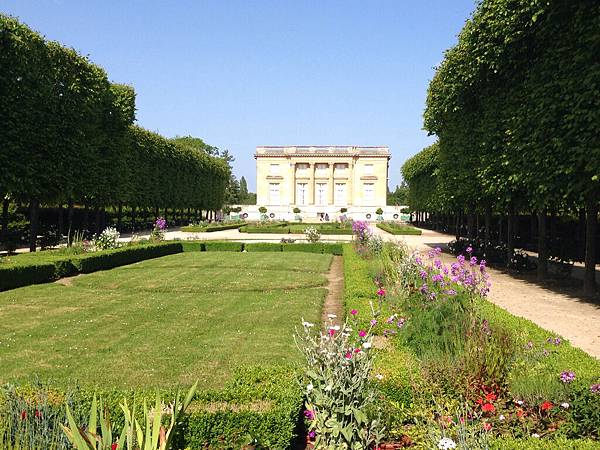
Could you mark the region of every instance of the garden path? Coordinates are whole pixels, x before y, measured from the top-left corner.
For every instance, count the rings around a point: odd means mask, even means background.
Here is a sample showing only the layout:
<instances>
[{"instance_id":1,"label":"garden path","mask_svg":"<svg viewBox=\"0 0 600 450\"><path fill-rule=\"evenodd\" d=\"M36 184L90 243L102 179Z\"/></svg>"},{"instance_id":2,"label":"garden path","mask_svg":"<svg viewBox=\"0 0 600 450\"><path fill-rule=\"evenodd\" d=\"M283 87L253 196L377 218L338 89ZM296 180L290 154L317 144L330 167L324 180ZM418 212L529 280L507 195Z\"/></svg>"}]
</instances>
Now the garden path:
<instances>
[{"instance_id":1,"label":"garden path","mask_svg":"<svg viewBox=\"0 0 600 450\"><path fill-rule=\"evenodd\" d=\"M332 314L337 317L333 321L335 324L340 325L344 317L344 313L342 296L344 287L343 260L341 256L333 256L332 262L329 271L327 275L328 283L327 287L328 293L323 305L321 322L325 328L328 323L328 314Z\"/></svg>"},{"instance_id":2,"label":"garden path","mask_svg":"<svg viewBox=\"0 0 600 450\"><path fill-rule=\"evenodd\" d=\"M557 288L551 284L541 285L532 279L518 278L501 270L489 268L492 284L489 300L513 314L528 319L542 327L560 335L569 340L571 344L600 359L600 304L594 303L588 299L579 297L579 288ZM403 241L410 247L419 250L425 251L437 246L444 248L449 241L454 240L451 236L424 229L422 236L394 236L379 229L375 228L374 233L380 235L386 240ZM443 254L441 258L448 262L454 259L453 255Z\"/></svg>"}]
</instances>

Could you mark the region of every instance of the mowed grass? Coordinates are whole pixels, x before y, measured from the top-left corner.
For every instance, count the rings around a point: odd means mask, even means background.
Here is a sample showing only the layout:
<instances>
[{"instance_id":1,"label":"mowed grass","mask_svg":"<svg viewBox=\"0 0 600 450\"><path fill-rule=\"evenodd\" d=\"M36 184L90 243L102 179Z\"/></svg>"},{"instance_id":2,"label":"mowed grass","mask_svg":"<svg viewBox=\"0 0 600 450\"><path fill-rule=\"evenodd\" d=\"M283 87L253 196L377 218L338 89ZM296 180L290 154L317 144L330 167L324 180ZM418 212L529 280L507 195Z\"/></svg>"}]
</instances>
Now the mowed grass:
<instances>
[{"instance_id":1,"label":"mowed grass","mask_svg":"<svg viewBox=\"0 0 600 450\"><path fill-rule=\"evenodd\" d=\"M299 363L300 357L293 340L293 333L301 318L314 322L319 321L331 255L300 253L271 253L189 252L150 260L110 270L76 277L57 283L31 286L0 293L0 382L29 381L37 374L41 379L64 385L78 382L81 386L146 387L168 387L200 380L203 387L221 387L236 366L257 364L266 365Z\"/></svg>"}]
</instances>

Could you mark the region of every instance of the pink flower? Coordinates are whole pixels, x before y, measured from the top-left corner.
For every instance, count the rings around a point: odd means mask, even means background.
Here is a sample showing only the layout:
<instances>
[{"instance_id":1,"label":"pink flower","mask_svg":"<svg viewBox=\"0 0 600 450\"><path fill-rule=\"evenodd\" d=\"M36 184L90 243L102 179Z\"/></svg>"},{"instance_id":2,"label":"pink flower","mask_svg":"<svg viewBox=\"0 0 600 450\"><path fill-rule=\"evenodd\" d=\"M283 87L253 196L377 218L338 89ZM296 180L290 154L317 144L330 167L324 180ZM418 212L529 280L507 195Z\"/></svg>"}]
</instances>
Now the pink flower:
<instances>
[{"instance_id":1,"label":"pink flower","mask_svg":"<svg viewBox=\"0 0 600 450\"><path fill-rule=\"evenodd\" d=\"M359 336L361 337L365 337L367 333L365 332L367 331L361 330L359 332Z\"/></svg>"},{"instance_id":2,"label":"pink flower","mask_svg":"<svg viewBox=\"0 0 600 450\"><path fill-rule=\"evenodd\" d=\"M361 349L359 348L355 348L354 353L360 353L361 351Z\"/></svg>"},{"instance_id":3,"label":"pink flower","mask_svg":"<svg viewBox=\"0 0 600 450\"><path fill-rule=\"evenodd\" d=\"M350 313L353 315L357 315L358 313L359 312L355 309L352 309Z\"/></svg>"},{"instance_id":4,"label":"pink flower","mask_svg":"<svg viewBox=\"0 0 600 450\"><path fill-rule=\"evenodd\" d=\"M347 359L351 359L352 358L352 354L351 352L347 352L345 355L346 360Z\"/></svg>"},{"instance_id":5,"label":"pink flower","mask_svg":"<svg viewBox=\"0 0 600 450\"><path fill-rule=\"evenodd\" d=\"M329 330L329 334L330 336L334 336L335 332L335 330L331 328Z\"/></svg>"},{"instance_id":6,"label":"pink flower","mask_svg":"<svg viewBox=\"0 0 600 450\"><path fill-rule=\"evenodd\" d=\"M381 297L385 296L386 294L385 290L382 288L381 288L377 291L377 295Z\"/></svg>"},{"instance_id":7,"label":"pink flower","mask_svg":"<svg viewBox=\"0 0 600 450\"><path fill-rule=\"evenodd\" d=\"M373 319L370 321L371 326L375 326L377 324L377 320Z\"/></svg>"},{"instance_id":8,"label":"pink flower","mask_svg":"<svg viewBox=\"0 0 600 450\"><path fill-rule=\"evenodd\" d=\"M490 431L492 427L492 425L490 423L486 422L484 422L482 426L485 431Z\"/></svg>"},{"instance_id":9,"label":"pink flower","mask_svg":"<svg viewBox=\"0 0 600 450\"><path fill-rule=\"evenodd\" d=\"M314 414L312 410L305 410L304 412L304 416L309 420L313 420L314 418Z\"/></svg>"}]
</instances>

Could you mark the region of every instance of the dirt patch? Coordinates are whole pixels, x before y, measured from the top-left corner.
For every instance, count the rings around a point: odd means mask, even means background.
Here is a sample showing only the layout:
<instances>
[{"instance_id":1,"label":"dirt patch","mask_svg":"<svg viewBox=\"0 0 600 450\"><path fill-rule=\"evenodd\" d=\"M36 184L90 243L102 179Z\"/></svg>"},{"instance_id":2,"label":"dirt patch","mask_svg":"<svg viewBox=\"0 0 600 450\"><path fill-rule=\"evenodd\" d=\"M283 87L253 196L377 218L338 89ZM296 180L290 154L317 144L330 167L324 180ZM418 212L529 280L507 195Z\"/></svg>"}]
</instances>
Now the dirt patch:
<instances>
[{"instance_id":1,"label":"dirt patch","mask_svg":"<svg viewBox=\"0 0 600 450\"><path fill-rule=\"evenodd\" d=\"M327 284L328 293L323 305L321 321L324 327L329 321L328 315L332 314L337 317L333 320L335 324L340 324L344 321L343 294L344 286L343 261L341 256L333 256L333 258L329 273L327 274L328 286Z\"/></svg>"},{"instance_id":2,"label":"dirt patch","mask_svg":"<svg viewBox=\"0 0 600 450\"><path fill-rule=\"evenodd\" d=\"M61 278L55 281L55 283L65 286L68 286L66 287L72 286L73 280L80 276L81 274L73 276Z\"/></svg>"}]
</instances>

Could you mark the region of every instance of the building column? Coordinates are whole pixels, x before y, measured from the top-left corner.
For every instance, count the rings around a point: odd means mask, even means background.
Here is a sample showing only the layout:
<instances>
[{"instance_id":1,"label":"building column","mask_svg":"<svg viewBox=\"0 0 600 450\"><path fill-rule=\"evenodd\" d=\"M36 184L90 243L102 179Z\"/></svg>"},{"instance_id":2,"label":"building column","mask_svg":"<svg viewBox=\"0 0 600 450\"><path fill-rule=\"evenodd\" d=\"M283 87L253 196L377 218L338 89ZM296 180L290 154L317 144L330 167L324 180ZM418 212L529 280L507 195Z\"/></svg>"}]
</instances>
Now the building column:
<instances>
[{"instance_id":1,"label":"building column","mask_svg":"<svg viewBox=\"0 0 600 450\"><path fill-rule=\"evenodd\" d=\"M291 188L289 196L289 205L295 205L296 203L296 181L295 177L296 173L296 167L295 163L290 163L290 171L291 173L290 178Z\"/></svg>"},{"instance_id":2,"label":"building column","mask_svg":"<svg viewBox=\"0 0 600 450\"><path fill-rule=\"evenodd\" d=\"M335 163L330 163L329 166L330 166L328 184L329 182L328 195L328 205L334 205L335 185L334 179L334 175Z\"/></svg>"},{"instance_id":3,"label":"building column","mask_svg":"<svg viewBox=\"0 0 600 450\"><path fill-rule=\"evenodd\" d=\"M309 163L308 162L309 178L307 189L308 198L307 205L310 206L314 206L315 202L314 197L315 199L315 163Z\"/></svg>"},{"instance_id":4,"label":"building column","mask_svg":"<svg viewBox=\"0 0 600 450\"><path fill-rule=\"evenodd\" d=\"M354 185L355 169L354 158L348 163L348 171L349 171L347 179L346 188L346 202L349 207L353 205L354 201Z\"/></svg>"}]
</instances>

